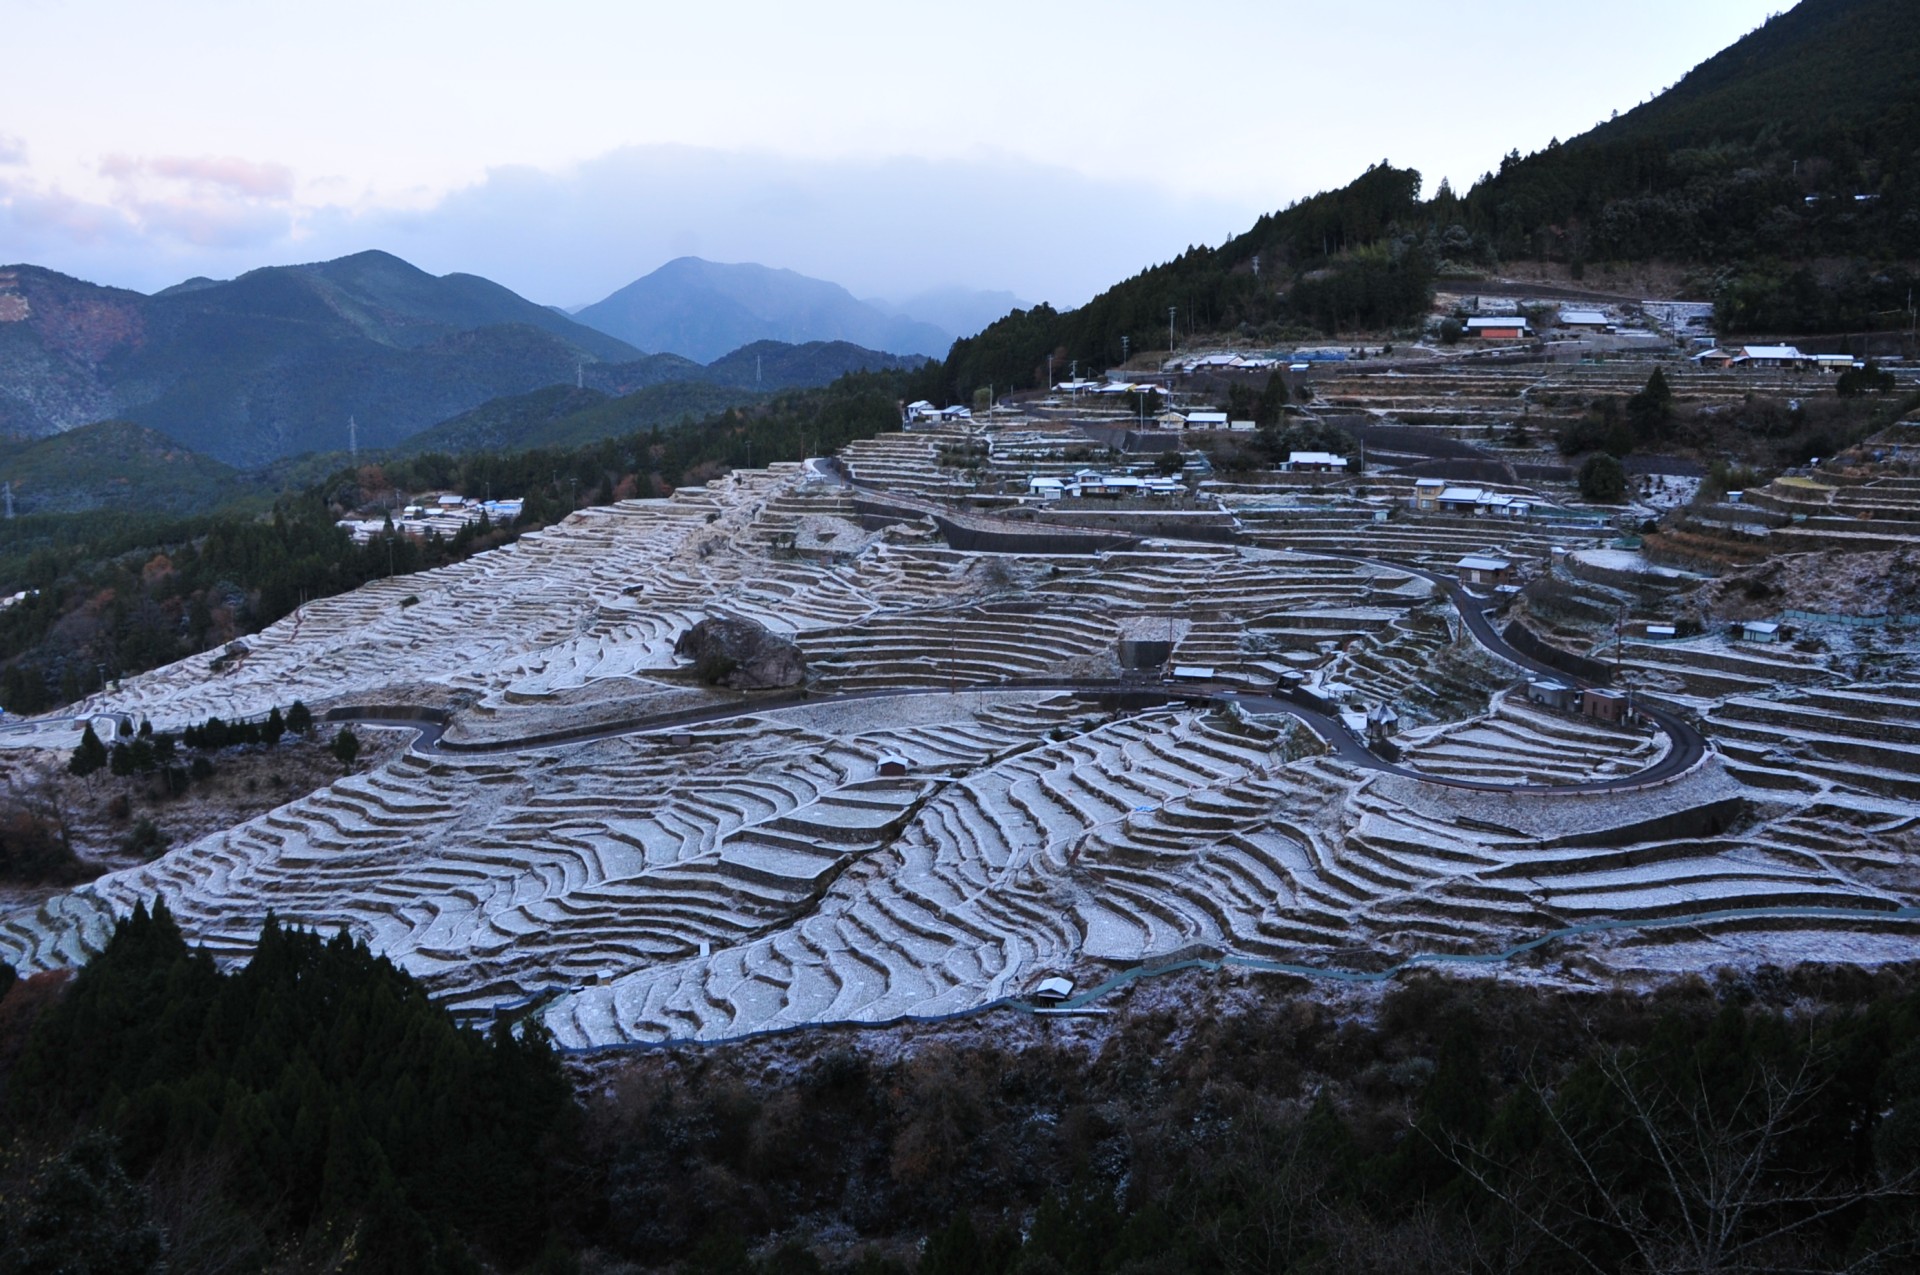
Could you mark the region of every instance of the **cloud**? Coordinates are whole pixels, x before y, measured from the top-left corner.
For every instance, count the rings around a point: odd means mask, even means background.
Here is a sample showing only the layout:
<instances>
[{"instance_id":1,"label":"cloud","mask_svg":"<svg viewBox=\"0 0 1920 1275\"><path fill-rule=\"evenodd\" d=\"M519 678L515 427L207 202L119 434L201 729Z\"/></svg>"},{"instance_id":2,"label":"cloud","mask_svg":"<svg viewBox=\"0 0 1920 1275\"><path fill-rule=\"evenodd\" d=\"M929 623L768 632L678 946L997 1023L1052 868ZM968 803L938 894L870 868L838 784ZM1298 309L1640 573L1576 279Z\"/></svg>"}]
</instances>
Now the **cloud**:
<instances>
[{"instance_id":1,"label":"cloud","mask_svg":"<svg viewBox=\"0 0 1920 1275\"><path fill-rule=\"evenodd\" d=\"M27 162L27 148L24 140L16 136L0 133L0 165L21 165Z\"/></svg>"},{"instance_id":2,"label":"cloud","mask_svg":"<svg viewBox=\"0 0 1920 1275\"><path fill-rule=\"evenodd\" d=\"M231 157L195 157L175 156L135 157L112 155L101 161L99 172L120 183L133 183L145 178L157 178L225 192L245 198L264 200L290 200L294 190L294 174L290 168L276 163L257 163Z\"/></svg>"},{"instance_id":3,"label":"cloud","mask_svg":"<svg viewBox=\"0 0 1920 1275\"><path fill-rule=\"evenodd\" d=\"M947 285L1005 289L1058 304L1077 304L1116 280L1201 242L1243 229L1259 211L1218 200L1180 195L1126 172L1100 178L994 153L955 160L900 158L812 161L767 153L672 146L626 147L560 172L504 167L423 211L316 220L309 225L319 243L357 229L366 246L384 246L431 269L480 272L538 298L572 305L593 301L676 256L692 253L720 261L754 261L832 280L863 296L899 297Z\"/></svg>"}]
</instances>

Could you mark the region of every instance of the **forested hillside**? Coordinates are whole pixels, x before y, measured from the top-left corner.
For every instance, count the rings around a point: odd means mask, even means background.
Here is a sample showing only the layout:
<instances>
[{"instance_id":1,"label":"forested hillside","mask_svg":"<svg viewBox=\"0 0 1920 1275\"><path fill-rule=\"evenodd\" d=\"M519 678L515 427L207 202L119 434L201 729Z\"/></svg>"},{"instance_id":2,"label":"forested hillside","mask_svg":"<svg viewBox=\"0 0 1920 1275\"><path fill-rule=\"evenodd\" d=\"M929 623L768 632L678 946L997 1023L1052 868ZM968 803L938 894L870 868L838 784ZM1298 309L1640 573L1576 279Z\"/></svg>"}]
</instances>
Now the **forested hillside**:
<instances>
[{"instance_id":1,"label":"forested hillside","mask_svg":"<svg viewBox=\"0 0 1920 1275\"><path fill-rule=\"evenodd\" d=\"M21 591L26 595L0 611L0 705L12 712L38 712L81 697L110 680L212 648L279 620L307 600L338 594L375 578L441 565L502 543L584 506L635 496L658 496L736 468L828 452L853 439L897 428L905 372L850 374L824 389L790 391L678 424L648 418L645 396L609 399L595 391L559 388L502 402L460 425L460 435L483 450L416 453L338 469L278 498L267 517L245 506L172 517L130 512L25 516L0 523L0 598ZM391 539L356 547L335 520L369 500L426 489L525 498L522 518L510 528L475 525L448 539ZM699 385L691 388L724 399L740 392Z\"/></svg>"},{"instance_id":2,"label":"forested hillside","mask_svg":"<svg viewBox=\"0 0 1920 1275\"><path fill-rule=\"evenodd\" d=\"M1438 278L1475 279L1504 260L1545 259L1567 263L1577 278L1591 262L1665 260L1692 267L1702 294L1718 303L1726 331L1816 332L1905 327L1920 254L1920 78L1911 71L1920 50L1920 7L1909 0L1805 0L1697 68L1669 92L1576 138L1525 157L1513 152L1463 197L1444 183L1423 201L1420 174L1381 162L1344 188L1299 201L1216 248L1194 247L1065 313L1044 305L1014 313L951 348L943 367L931 368L915 388L926 397L961 400L981 386L1036 387L1052 354L1057 372L1076 359L1087 372L1113 366L1128 352L1163 351L1187 333L1228 333L1271 341L1394 331L1422 318Z\"/></svg>"},{"instance_id":3,"label":"forested hillside","mask_svg":"<svg viewBox=\"0 0 1920 1275\"><path fill-rule=\"evenodd\" d=\"M1582 267L1592 261L1662 258L1722 268L1717 283L1725 321L1736 330L1826 331L1904 326L1908 292L1920 254L1920 80L1912 69L1920 48L1920 7L1907 0L1805 0L1698 67L1668 92L1579 136L1524 158L1513 152L1465 197L1463 221L1505 257L1548 257Z\"/></svg>"}]
</instances>

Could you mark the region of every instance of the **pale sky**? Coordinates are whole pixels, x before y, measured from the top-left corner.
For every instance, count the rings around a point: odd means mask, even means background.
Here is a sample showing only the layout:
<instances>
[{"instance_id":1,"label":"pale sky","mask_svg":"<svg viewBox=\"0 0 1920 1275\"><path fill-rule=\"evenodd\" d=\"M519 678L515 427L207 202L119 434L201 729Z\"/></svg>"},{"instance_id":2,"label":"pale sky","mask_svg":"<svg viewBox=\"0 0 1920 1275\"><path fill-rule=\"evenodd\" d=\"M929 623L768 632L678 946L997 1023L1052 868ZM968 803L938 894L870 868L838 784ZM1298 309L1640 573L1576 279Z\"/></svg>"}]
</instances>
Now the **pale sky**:
<instances>
[{"instance_id":1,"label":"pale sky","mask_svg":"<svg viewBox=\"0 0 1920 1275\"><path fill-rule=\"evenodd\" d=\"M382 247L434 272L479 272L546 304L583 305L682 253L793 268L884 298L955 284L1069 305L1193 243L1216 243L1291 200L1344 183L1383 158L1464 189L1514 147L1526 153L1640 103L1784 6L1784 0L1613 0L1601 5L1541 5L1538 0L1130 3L721 3L339 0L303 6L259 0L0 0L0 262L27 261L144 292L187 278Z\"/></svg>"}]
</instances>

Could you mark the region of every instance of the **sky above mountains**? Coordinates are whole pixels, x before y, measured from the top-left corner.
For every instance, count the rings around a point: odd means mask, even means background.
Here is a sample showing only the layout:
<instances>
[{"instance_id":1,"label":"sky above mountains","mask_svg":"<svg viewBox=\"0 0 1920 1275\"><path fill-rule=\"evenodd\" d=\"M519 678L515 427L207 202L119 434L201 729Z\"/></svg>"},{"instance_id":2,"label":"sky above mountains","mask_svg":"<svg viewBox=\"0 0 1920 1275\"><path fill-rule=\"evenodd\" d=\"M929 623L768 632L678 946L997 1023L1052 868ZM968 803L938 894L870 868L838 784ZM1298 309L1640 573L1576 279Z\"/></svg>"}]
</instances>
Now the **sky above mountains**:
<instances>
[{"instance_id":1,"label":"sky above mountains","mask_svg":"<svg viewBox=\"0 0 1920 1275\"><path fill-rule=\"evenodd\" d=\"M187 277L383 248L431 270L481 273L543 303L584 305L679 255L764 263L839 282L860 296L896 298L953 283L1069 305L1193 242L1216 242L1293 199L1341 184L1383 157L1464 188L1510 149L1533 150L1643 101L1758 24L1782 0L1617 0L1601 8L1551 9L1523 0L1380 0L1352 12L1289 0L1230 0L1185 6L981 1L965 6L602 3L568 0L543 5L344 0L325 6L248 5L234 0L13 0L7 6L8 75L0 78L0 261L33 261L101 282L151 290Z\"/></svg>"}]
</instances>

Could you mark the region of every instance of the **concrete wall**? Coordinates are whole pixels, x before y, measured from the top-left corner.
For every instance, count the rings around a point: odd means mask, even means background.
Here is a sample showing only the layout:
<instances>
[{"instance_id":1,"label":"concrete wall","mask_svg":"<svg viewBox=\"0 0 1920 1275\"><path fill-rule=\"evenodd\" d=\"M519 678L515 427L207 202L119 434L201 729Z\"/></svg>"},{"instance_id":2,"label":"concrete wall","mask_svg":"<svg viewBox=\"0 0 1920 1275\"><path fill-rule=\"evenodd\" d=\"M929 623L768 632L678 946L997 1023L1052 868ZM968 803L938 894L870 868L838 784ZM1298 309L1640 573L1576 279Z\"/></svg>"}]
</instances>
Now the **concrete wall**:
<instances>
[{"instance_id":1,"label":"concrete wall","mask_svg":"<svg viewBox=\"0 0 1920 1275\"><path fill-rule=\"evenodd\" d=\"M1519 652L1558 670L1587 681L1603 685L1611 683L1611 667L1599 661L1552 645L1517 620L1509 622L1503 632L1504 639Z\"/></svg>"},{"instance_id":2,"label":"concrete wall","mask_svg":"<svg viewBox=\"0 0 1920 1275\"><path fill-rule=\"evenodd\" d=\"M1081 532L1065 529L1044 529L1024 530L961 524L935 513L934 520L950 547L967 552L1022 554L1053 556L1082 555L1124 549L1135 543L1134 537L1098 532Z\"/></svg>"}]
</instances>

